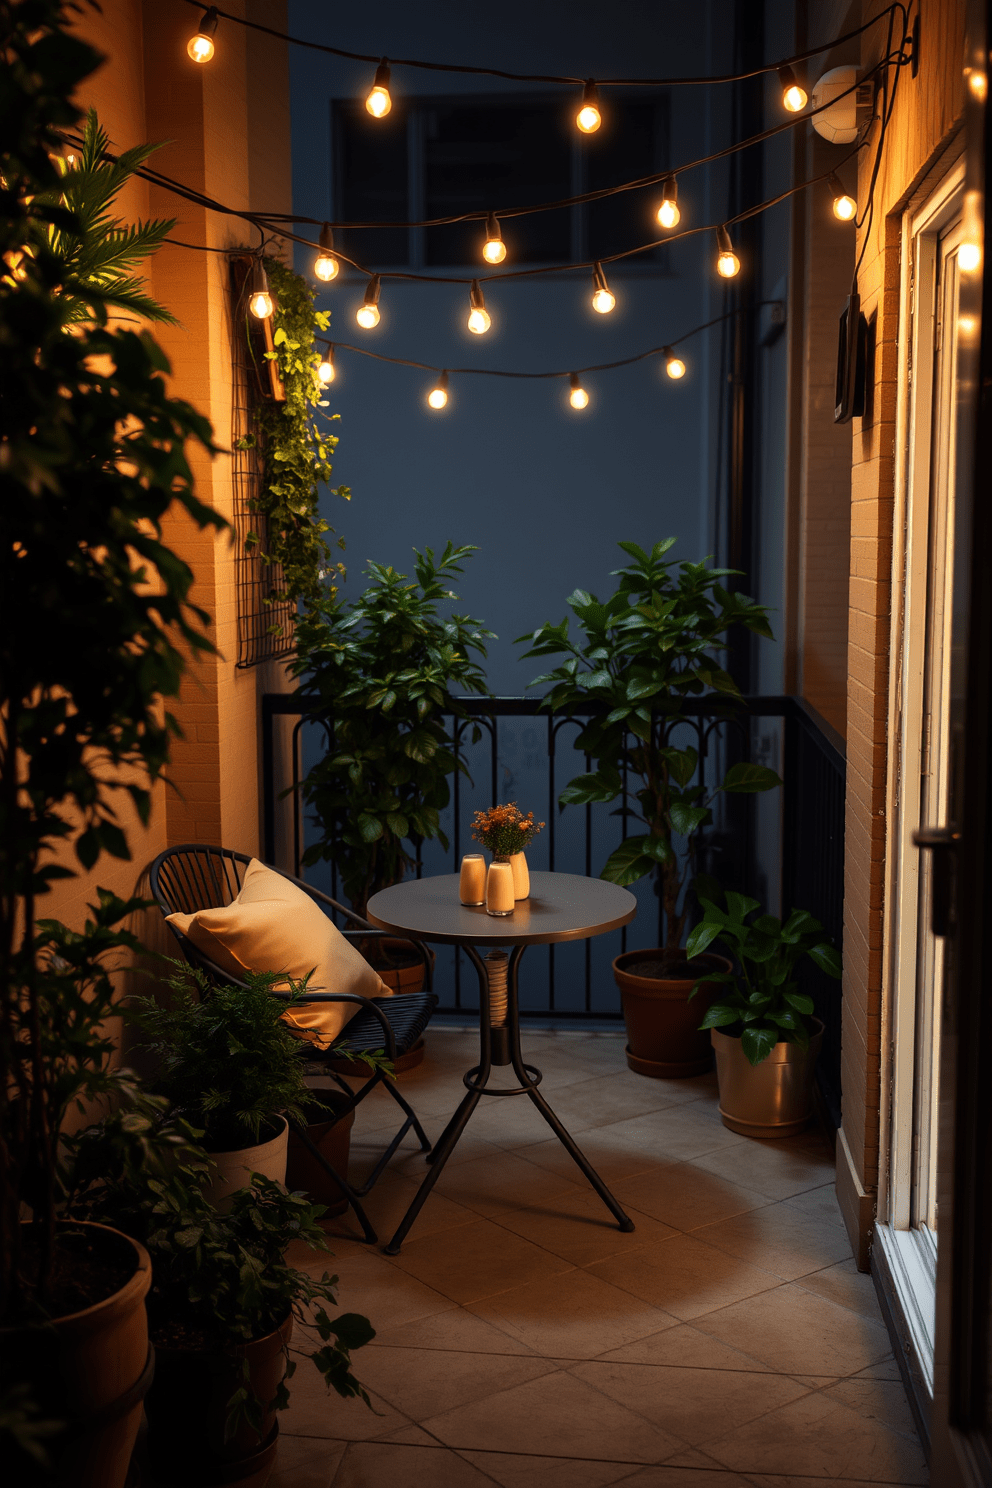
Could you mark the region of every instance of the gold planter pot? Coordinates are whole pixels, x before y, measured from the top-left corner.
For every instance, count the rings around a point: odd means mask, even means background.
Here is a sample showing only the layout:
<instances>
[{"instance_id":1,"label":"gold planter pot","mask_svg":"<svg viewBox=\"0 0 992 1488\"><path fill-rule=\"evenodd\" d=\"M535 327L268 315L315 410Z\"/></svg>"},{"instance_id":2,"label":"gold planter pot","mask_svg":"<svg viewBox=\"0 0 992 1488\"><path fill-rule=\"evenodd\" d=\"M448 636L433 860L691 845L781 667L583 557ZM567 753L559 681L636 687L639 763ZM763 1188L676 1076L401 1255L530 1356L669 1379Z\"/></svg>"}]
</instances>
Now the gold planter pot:
<instances>
[{"instance_id":1,"label":"gold planter pot","mask_svg":"<svg viewBox=\"0 0 992 1488\"><path fill-rule=\"evenodd\" d=\"M729 1035L716 1028L711 1030L711 1041L715 1052L721 1116L724 1125L735 1132L755 1138L776 1138L794 1135L806 1128L813 1118L813 1073L823 1039L823 1023L815 1018L816 1031L810 1039L808 1050L804 1051L796 1044L780 1041L761 1064L752 1066L744 1054L739 1037Z\"/></svg>"}]
</instances>

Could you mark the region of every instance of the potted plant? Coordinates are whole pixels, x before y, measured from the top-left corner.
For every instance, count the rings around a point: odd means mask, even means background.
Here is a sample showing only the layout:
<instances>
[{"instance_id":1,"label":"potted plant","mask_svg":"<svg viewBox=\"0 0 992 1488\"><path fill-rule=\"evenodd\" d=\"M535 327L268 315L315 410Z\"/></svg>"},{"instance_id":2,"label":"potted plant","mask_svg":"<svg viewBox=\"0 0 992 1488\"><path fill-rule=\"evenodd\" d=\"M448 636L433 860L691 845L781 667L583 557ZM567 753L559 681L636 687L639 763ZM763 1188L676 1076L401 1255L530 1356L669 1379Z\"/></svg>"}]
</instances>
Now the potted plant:
<instances>
[{"instance_id":1,"label":"potted plant","mask_svg":"<svg viewBox=\"0 0 992 1488\"><path fill-rule=\"evenodd\" d=\"M706 1012L700 1028L709 1030L716 1056L721 1118L729 1129L753 1137L786 1137L801 1131L813 1117L813 1071L823 1036L823 1023L815 1017L813 1000L799 989L795 973L804 956L835 980L841 977L841 959L817 920L805 910L793 910L785 922L760 911L759 902L734 892L723 894L714 880L698 877L695 889L705 916L689 937L687 951L691 958L718 941L734 954L739 968L708 978L720 988Z\"/></svg>"},{"instance_id":2,"label":"potted plant","mask_svg":"<svg viewBox=\"0 0 992 1488\"><path fill-rule=\"evenodd\" d=\"M186 657L210 648L205 615L188 603L193 573L161 540L164 514L181 509L199 527L227 525L196 498L185 446L189 439L214 452L210 423L167 392L168 362L147 331L107 326L108 305L152 311L131 271L169 224L119 225L108 205L140 157L132 152L109 180L93 164L94 132L78 171L63 169L63 134L81 121L71 95L103 59L72 32L70 8L58 0L5 9L3 122L0 128L0 386L4 452L0 482L0 1097L0 1397L24 1399L58 1430L4 1468L79 1488L121 1488L137 1428L149 1365L144 1300L150 1277L147 1253L129 1237L97 1227L65 1223L57 1208L57 1150L63 1123L78 1105L113 1095L120 1081L107 1024L116 1011L108 960L121 961L137 944L120 925L140 904L101 892L82 933L38 916L54 880L93 869L103 854L130 856L116 802L148 821L154 784L168 759L171 720L162 700L179 692Z\"/></svg>"},{"instance_id":3,"label":"potted plant","mask_svg":"<svg viewBox=\"0 0 992 1488\"><path fill-rule=\"evenodd\" d=\"M320 1253L329 1250L318 1222L323 1208L257 1174L234 1195L226 1214L211 1205L204 1187L210 1164L193 1140L198 1134L160 1098L139 1094L127 1107L85 1130L71 1141L66 1194L68 1213L110 1221L120 1230L141 1240L153 1259L154 1284L148 1296L148 1326L156 1351L156 1378L147 1398L149 1463L155 1475L192 1484L264 1480L276 1453L277 1413L288 1405L296 1353L307 1358L340 1397L368 1397L351 1370L351 1352L375 1336L367 1319L357 1314L329 1315L337 1279L325 1272L319 1280L285 1262L284 1253L290 1240L301 1240ZM291 1348L294 1321L316 1332L301 1348Z\"/></svg>"},{"instance_id":4,"label":"potted plant","mask_svg":"<svg viewBox=\"0 0 992 1488\"><path fill-rule=\"evenodd\" d=\"M289 1118L303 1123L305 1107L318 1104L315 1095L305 1084L300 1042L281 1018L288 1004L271 996L272 986L285 980L271 973L244 972L244 987L209 983L201 971L180 967L168 983L172 993L168 1006L147 997L130 998L126 1016L139 1028L143 1047L154 1063L153 1086L199 1132L214 1169L205 1196L222 1211L231 1207L235 1192L245 1186L254 1172L281 1183L286 1177ZM304 984L292 984L299 995Z\"/></svg>"},{"instance_id":5,"label":"potted plant","mask_svg":"<svg viewBox=\"0 0 992 1488\"><path fill-rule=\"evenodd\" d=\"M736 571L709 568L707 564L664 560L675 539L670 537L647 552L632 542L618 544L632 561L617 572L617 591L604 602L579 589L568 600L584 635L573 641L567 616L558 626L548 623L519 641L530 643L525 656L567 655L565 661L529 684L550 686L541 705L556 711L592 710L575 740L575 748L595 761L596 770L575 777L560 794L560 805L619 802L617 813L633 831L608 858L600 877L625 886L651 876L659 893L665 924L665 946L625 953L613 962L628 1032L627 1062L636 1072L657 1077L687 1076L709 1068L710 1051L687 1001L702 972L726 973L730 965L712 954L689 967L683 944L692 904L690 892L701 831L713 821L713 805L720 794L762 792L782 783L774 770L747 763L733 763L709 790L700 782L698 749L684 741L687 699L715 693L727 717L741 701L739 688L717 659L734 625L770 638L766 609L722 583Z\"/></svg>"}]
</instances>

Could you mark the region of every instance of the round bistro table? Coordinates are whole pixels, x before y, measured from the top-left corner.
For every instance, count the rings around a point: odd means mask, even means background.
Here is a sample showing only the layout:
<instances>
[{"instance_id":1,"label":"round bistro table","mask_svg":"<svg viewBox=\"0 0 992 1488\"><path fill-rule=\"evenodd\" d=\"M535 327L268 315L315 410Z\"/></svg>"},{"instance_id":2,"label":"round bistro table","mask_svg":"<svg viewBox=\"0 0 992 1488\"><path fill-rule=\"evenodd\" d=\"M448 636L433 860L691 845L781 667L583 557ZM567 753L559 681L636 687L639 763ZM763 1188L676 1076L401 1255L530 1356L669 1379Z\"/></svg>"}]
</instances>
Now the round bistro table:
<instances>
[{"instance_id":1,"label":"round bistro table","mask_svg":"<svg viewBox=\"0 0 992 1488\"><path fill-rule=\"evenodd\" d=\"M367 918L377 927L397 935L462 947L476 968L480 990L480 1062L464 1075L466 1094L426 1160L431 1167L385 1251L396 1255L483 1095L501 1097L527 1094L618 1222L621 1231L630 1232L635 1227L539 1091L542 1072L522 1059L518 1008L518 969L525 950L531 944L552 944L594 937L630 923L638 908L631 892L602 880L561 873L532 872L530 898L518 902L511 916L491 917L483 907L465 906L459 902L459 876L454 874L407 881L379 891L368 901ZM509 1088L488 1086L493 1066L511 1066L520 1084Z\"/></svg>"}]
</instances>

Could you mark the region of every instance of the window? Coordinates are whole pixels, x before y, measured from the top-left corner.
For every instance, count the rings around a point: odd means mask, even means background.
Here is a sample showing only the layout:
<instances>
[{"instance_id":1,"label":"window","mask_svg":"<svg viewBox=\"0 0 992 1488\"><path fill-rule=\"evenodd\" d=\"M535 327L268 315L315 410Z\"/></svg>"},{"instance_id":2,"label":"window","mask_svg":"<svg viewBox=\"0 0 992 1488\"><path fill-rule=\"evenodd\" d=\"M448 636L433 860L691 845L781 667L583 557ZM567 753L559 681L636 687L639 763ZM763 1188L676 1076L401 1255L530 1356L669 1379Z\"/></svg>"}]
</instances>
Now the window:
<instances>
[{"instance_id":1,"label":"window","mask_svg":"<svg viewBox=\"0 0 992 1488\"><path fill-rule=\"evenodd\" d=\"M574 128L571 103L537 94L504 94L492 96L434 97L398 101L385 120L370 119L362 101L336 100L331 108L334 218L369 225L335 234L341 251L365 266L479 267L483 225L478 221L420 229L380 227L374 224L495 211L583 194L663 171L669 166L669 113L666 93L612 100L604 111L604 127L593 136L580 136ZM660 189L655 185L587 205L500 221L510 265L579 261L609 256L652 240L659 232L654 216ZM657 272L667 272L667 249L663 247L635 260Z\"/></svg>"}]
</instances>

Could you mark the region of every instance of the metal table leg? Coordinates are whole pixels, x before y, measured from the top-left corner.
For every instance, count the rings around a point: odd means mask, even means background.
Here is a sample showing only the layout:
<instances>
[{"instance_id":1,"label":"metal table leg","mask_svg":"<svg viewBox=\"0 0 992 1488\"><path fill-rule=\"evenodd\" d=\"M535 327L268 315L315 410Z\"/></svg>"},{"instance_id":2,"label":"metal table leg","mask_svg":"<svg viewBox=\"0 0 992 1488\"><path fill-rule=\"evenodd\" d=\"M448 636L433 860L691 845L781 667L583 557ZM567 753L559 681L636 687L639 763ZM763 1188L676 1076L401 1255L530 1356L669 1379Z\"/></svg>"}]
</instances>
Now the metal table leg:
<instances>
[{"instance_id":1,"label":"metal table leg","mask_svg":"<svg viewBox=\"0 0 992 1488\"><path fill-rule=\"evenodd\" d=\"M502 1097L527 1094L618 1222L621 1231L632 1232L635 1226L585 1157L537 1087L542 1079L540 1070L524 1063L521 1049L518 1004L518 969L525 947L515 946L510 956L499 950L488 952L484 961L470 944L463 947L477 969L480 989L480 1063L463 1076L468 1091L427 1158L430 1168L384 1253L396 1255L483 1095ZM511 1066L521 1083L515 1088L487 1088L493 1066Z\"/></svg>"}]
</instances>

